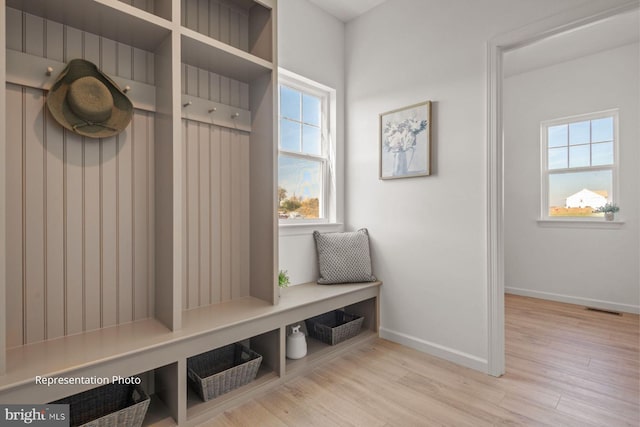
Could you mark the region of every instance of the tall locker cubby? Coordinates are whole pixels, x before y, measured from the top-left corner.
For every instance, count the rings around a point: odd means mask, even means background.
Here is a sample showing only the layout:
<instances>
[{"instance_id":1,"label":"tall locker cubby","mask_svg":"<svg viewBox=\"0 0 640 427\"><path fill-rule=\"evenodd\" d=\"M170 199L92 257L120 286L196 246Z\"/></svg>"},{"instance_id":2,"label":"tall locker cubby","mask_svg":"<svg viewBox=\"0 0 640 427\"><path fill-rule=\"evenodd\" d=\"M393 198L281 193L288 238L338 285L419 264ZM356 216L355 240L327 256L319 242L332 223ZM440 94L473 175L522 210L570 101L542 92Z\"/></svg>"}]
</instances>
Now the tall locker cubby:
<instances>
[{"instance_id":1,"label":"tall locker cubby","mask_svg":"<svg viewBox=\"0 0 640 427\"><path fill-rule=\"evenodd\" d=\"M70 389L52 387L32 390L34 375L47 374L143 375L153 399L150 425L173 425L186 423L185 359L192 355L185 337L209 331L209 324L225 327L229 304L277 305L277 236L276 199L277 130L276 0L0 0L0 78L5 81L0 91L0 295L0 394L12 402L28 396L35 403L46 403L92 387L84 384ZM123 88L135 107L131 124L117 136L100 139L85 138L59 126L46 107L47 91L68 62L74 58L88 59ZM256 346L279 347L279 332L256 333Z\"/></svg>"}]
</instances>

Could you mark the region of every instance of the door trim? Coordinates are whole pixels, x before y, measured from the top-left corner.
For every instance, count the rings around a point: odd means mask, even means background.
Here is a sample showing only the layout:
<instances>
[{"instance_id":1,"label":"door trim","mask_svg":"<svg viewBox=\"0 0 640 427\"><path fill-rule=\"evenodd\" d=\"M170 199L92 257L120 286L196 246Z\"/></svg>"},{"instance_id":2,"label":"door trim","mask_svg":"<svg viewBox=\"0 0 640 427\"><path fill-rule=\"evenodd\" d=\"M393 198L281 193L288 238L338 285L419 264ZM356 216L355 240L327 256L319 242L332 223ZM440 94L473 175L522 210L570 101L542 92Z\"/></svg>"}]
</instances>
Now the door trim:
<instances>
[{"instance_id":1,"label":"door trim","mask_svg":"<svg viewBox=\"0 0 640 427\"><path fill-rule=\"evenodd\" d=\"M504 303L504 188L503 183L504 175L503 152L504 148L502 114L502 97L503 83L502 68L503 56L506 52L567 31L640 8L640 0L619 2L614 8L601 2L593 2L580 7L571 9L513 31L497 36L487 42L487 80L486 84L487 96L486 116L487 122L487 283L487 335L488 339L487 366L487 374L494 376L502 376L505 372Z\"/></svg>"}]
</instances>

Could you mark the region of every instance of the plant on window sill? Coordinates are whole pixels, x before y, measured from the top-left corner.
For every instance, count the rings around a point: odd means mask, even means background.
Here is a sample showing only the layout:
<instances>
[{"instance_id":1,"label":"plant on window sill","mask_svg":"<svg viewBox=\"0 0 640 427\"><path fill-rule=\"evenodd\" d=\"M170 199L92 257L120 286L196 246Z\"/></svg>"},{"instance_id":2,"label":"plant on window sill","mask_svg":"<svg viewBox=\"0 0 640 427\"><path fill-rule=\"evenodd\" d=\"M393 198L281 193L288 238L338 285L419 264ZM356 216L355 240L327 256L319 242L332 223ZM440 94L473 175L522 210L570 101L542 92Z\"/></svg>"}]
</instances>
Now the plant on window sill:
<instances>
[{"instance_id":1,"label":"plant on window sill","mask_svg":"<svg viewBox=\"0 0 640 427\"><path fill-rule=\"evenodd\" d=\"M605 215L605 219L608 221L613 221L614 219L615 213L619 211L621 209L614 203L606 203L605 205L600 207L593 211L595 213L604 213Z\"/></svg>"}]
</instances>

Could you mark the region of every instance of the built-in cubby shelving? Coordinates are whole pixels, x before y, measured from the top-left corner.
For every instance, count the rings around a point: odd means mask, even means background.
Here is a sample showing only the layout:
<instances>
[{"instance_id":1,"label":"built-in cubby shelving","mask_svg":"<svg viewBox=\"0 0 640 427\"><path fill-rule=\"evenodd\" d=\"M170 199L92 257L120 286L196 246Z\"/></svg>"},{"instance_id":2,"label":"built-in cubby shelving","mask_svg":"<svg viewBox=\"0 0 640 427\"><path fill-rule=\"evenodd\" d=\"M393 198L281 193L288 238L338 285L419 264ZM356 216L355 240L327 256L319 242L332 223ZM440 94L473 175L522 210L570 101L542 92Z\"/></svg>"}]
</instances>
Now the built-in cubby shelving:
<instances>
[{"instance_id":1,"label":"built-in cubby shelving","mask_svg":"<svg viewBox=\"0 0 640 427\"><path fill-rule=\"evenodd\" d=\"M182 62L200 68L227 76L231 76L243 82L250 82L259 77L273 71L273 63L213 39L207 37L188 29L183 29L181 41Z\"/></svg>"},{"instance_id":2,"label":"built-in cubby shelving","mask_svg":"<svg viewBox=\"0 0 640 427\"><path fill-rule=\"evenodd\" d=\"M7 0L5 6L26 12L31 15L62 24L74 29L97 35L131 46L146 50L153 51L171 32L171 22L162 16L167 16L168 8L157 8L163 12L158 15L150 13L117 0ZM157 2L160 4L169 2L170 0Z\"/></svg>"},{"instance_id":3,"label":"built-in cubby shelving","mask_svg":"<svg viewBox=\"0 0 640 427\"><path fill-rule=\"evenodd\" d=\"M222 410L287 379L304 373L327 360L376 338L379 318L379 282L333 286L324 286L311 283L283 289L280 304L272 305L261 299L249 297L186 311L181 330L172 332L158 322L152 319L17 348L8 352L8 367L6 376L0 377L0 393L3 403L50 402L89 388L44 387L35 383L36 375L51 377L130 376L149 371L153 372L152 401L145 425L196 425ZM263 362L256 379L252 383L207 402L203 402L187 386L186 361L189 357L238 341L244 342L263 356ZM309 339L309 353L304 359L288 360L285 356L286 326L338 308L344 308L350 312L365 316L361 334L332 347Z\"/></svg>"},{"instance_id":4,"label":"built-in cubby shelving","mask_svg":"<svg viewBox=\"0 0 640 427\"><path fill-rule=\"evenodd\" d=\"M277 85L276 0L1 0L0 29L6 36L0 50L0 121L4 132L0 141L0 231L5 249L0 251L0 371L0 402L5 403L47 403L89 389L91 385L48 387L35 383L35 377L141 376L152 400L144 426L196 425L222 409L267 388L342 350L377 336L378 283L326 287L310 284L284 289L280 299L277 285L278 255L276 206L277 140ZM135 106L131 124L117 136L93 141L62 129L45 108L47 92L66 63L77 57L91 61L127 91ZM194 401L187 387L186 364L188 357L237 341L245 341L264 357L255 382L208 402ZM285 357L286 325L342 306L368 312L367 329L349 343L329 349L313 345L307 362L289 363Z\"/></svg>"},{"instance_id":5,"label":"built-in cubby shelving","mask_svg":"<svg viewBox=\"0 0 640 427\"><path fill-rule=\"evenodd\" d=\"M275 58L273 47L273 27L274 17L270 8L263 3L250 0L209 0L205 1L195 0L181 0L181 25L191 31L182 31L186 34L191 33L193 39L195 33L202 35L207 39L215 40L214 45L223 45L249 53L270 63Z\"/></svg>"}]
</instances>

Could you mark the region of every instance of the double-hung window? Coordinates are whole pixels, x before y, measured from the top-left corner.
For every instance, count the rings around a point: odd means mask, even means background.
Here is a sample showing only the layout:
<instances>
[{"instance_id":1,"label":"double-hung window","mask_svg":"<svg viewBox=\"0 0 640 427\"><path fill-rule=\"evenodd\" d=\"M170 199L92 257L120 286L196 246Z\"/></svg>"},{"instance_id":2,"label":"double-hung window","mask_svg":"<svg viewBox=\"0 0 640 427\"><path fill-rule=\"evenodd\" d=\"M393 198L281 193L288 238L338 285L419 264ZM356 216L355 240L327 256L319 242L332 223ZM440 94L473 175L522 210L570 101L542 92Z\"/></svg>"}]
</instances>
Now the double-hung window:
<instances>
[{"instance_id":1,"label":"double-hung window","mask_svg":"<svg viewBox=\"0 0 640 427\"><path fill-rule=\"evenodd\" d=\"M618 113L616 109L601 112L547 121L541 123L542 195L542 219L567 218L577 219L602 216L603 214L594 212L597 208L616 201L617 175L617 145Z\"/></svg>"},{"instance_id":2,"label":"double-hung window","mask_svg":"<svg viewBox=\"0 0 640 427\"><path fill-rule=\"evenodd\" d=\"M329 222L331 214L332 194L331 188L333 167L332 158L330 111L331 89L286 72L281 71L279 80L279 134L278 179L278 215L282 224L311 222L316 223Z\"/></svg>"}]
</instances>

